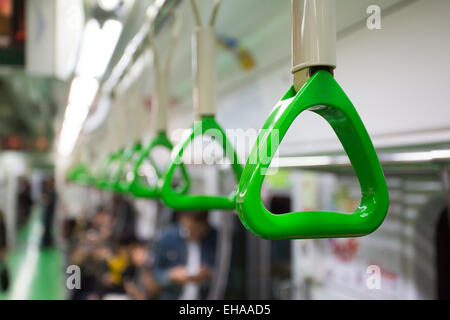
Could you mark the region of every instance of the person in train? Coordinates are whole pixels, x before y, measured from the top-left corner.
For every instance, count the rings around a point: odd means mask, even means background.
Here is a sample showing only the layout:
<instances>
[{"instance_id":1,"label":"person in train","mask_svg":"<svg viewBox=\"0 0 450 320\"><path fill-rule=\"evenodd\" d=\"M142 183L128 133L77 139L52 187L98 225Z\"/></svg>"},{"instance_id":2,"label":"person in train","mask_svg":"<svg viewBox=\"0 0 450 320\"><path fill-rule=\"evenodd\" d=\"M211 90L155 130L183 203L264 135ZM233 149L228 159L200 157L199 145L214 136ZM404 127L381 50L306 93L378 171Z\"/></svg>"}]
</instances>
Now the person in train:
<instances>
[{"instance_id":1,"label":"person in train","mask_svg":"<svg viewBox=\"0 0 450 320\"><path fill-rule=\"evenodd\" d=\"M57 194L55 188L54 181L54 177L49 177L44 181L43 194L42 202L44 215L43 214L44 230L42 245L45 248L51 247L54 245L53 230L53 226L56 206L57 200Z\"/></svg>"},{"instance_id":2,"label":"person in train","mask_svg":"<svg viewBox=\"0 0 450 320\"><path fill-rule=\"evenodd\" d=\"M91 300L100 299L103 288L102 278L108 271L107 259L111 256L109 249L108 244L112 222L109 214L104 207L100 206L96 209L94 216L85 220L82 218L78 221L78 225L73 236L73 240L69 249L69 253L68 260L69 264L78 266L81 270L81 288L71 291L71 299L76 300Z\"/></svg>"},{"instance_id":3,"label":"person in train","mask_svg":"<svg viewBox=\"0 0 450 320\"><path fill-rule=\"evenodd\" d=\"M20 177L18 181L19 183L17 198L17 203L18 227L20 228L26 224L28 220L32 210L33 202L31 192L31 185L29 181L26 177Z\"/></svg>"},{"instance_id":4,"label":"person in train","mask_svg":"<svg viewBox=\"0 0 450 320\"><path fill-rule=\"evenodd\" d=\"M156 246L153 273L156 281L162 290L160 298L173 300L178 299L187 300L206 299L209 290L213 267L214 266L217 235L216 231L211 227L208 221L208 212L200 212L184 211L177 214L177 222L162 232L160 240Z\"/></svg>"},{"instance_id":5,"label":"person in train","mask_svg":"<svg viewBox=\"0 0 450 320\"><path fill-rule=\"evenodd\" d=\"M90 229L85 232L80 240L71 250L69 258L69 263L78 266L81 270L80 288L71 291L71 300L97 300L101 299L104 293L108 291L108 287L109 281L107 281L106 276L109 271L108 264L108 260L111 256L111 252L108 246L100 240L100 236L96 230Z\"/></svg>"},{"instance_id":6,"label":"person in train","mask_svg":"<svg viewBox=\"0 0 450 320\"><path fill-rule=\"evenodd\" d=\"M147 242L136 240L130 245L130 263L123 273L123 280L125 291L129 298L135 300L144 300L155 299L159 294L159 287L153 277L149 264L149 250L147 247Z\"/></svg>"},{"instance_id":7,"label":"person in train","mask_svg":"<svg viewBox=\"0 0 450 320\"><path fill-rule=\"evenodd\" d=\"M7 254L6 231L6 225L4 219L4 214L0 209L0 292L8 290L9 286L9 273L7 267L7 265L5 259Z\"/></svg>"}]
</instances>

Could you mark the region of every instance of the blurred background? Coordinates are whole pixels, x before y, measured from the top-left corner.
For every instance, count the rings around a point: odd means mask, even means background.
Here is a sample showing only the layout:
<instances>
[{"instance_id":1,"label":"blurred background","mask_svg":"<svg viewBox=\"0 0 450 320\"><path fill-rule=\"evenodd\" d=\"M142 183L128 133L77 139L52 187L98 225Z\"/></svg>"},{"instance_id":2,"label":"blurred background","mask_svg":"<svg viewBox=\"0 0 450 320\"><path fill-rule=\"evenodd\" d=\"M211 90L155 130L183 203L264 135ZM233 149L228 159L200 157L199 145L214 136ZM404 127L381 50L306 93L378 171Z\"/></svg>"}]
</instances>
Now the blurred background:
<instances>
[{"instance_id":1,"label":"blurred background","mask_svg":"<svg viewBox=\"0 0 450 320\"><path fill-rule=\"evenodd\" d=\"M450 298L450 236L449 227L450 177L448 166L450 159L450 2L445 0L337 0L337 67L334 76L356 107L374 143L388 183L391 205L386 219L378 231L363 238L267 241L255 236L244 228L235 212L175 212L158 200L140 199L126 193L73 183L66 178L71 167L83 163L92 173L100 171L109 155L140 142L144 146L155 136L150 122L154 109L155 77L154 54L145 41L151 27L155 33L155 46L163 61L170 52L173 16L179 16L180 30L170 69L168 136L174 144L182 141L178 130L189 128L195 118L192 109L192 34L194 18L189 0L0 0L0 298L5 299L441 299ZM291 2L287 0L223 0L217 19L217 121L227 130L259 130L275 105L292 84L291 63ZM262 192L263 204L274 213L321 210L352 212L359 204L361 188L344 151L328 123L311 112L302 114L291 127L279 150L279 170L266 178ZM193 192L224 193L234 189L236 184L226 165L189 165ZM244 164L253 143L234 142L240 161ZM206 20L215 3L210 0L197 0L201 16ZM370 5L380 9L380 28L369 27ZM162 162L167 155L156 152L156 161Z\"/></svg>"}]
</instances>

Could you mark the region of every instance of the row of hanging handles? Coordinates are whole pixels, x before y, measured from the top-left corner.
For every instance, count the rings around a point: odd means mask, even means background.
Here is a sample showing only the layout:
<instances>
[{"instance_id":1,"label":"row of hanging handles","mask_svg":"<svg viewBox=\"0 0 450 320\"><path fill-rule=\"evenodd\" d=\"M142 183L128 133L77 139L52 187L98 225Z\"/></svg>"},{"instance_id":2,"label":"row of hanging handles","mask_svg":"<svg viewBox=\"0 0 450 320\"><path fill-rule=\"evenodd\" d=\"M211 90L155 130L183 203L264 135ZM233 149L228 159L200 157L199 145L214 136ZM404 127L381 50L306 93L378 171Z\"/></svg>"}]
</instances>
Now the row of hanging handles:
<instances>
[{"instance_id":1,"label":"row of hanging handles","mask_svg":"<svg viewBox=\"0 0 450 320\"><path fill-rule=\"evenodd\" d=\"M163 68L153 42L154 35L150 31L150 43L154 52L156 72L156 96L153 126L155 130L155 137L146 148L142 148L134 168L132 179L119 190L144 198L161 198L166 205L177 210L237 210L240 219L245 227L258 236L268 239L290 239L356 237L369 234L379 227L387 214L389 202L388 192L383 172L371 140L354 106L333 77L333 72L336 67L336 0L292 0L292 57L294 81L283 97L275 106L263 127L251 151L244 169L240 165L235 151L214 116L216 111L216 39L214 26L221 1L216 1L209 24L203 24L195 0L191 0L196 23L193 46L195 87L193 93L194 108L196 119L185 140L174 148L167 137L167 114L169 106L169 65L174 51L172 45ZM279 215L272 214L262 203L261 188L266 174L278 147L294 120L305 110L314 112L325 119L335 132L350 160L361 187L361 203L353 213L345 213L325 211L292 212ZM215 132L214 139L220 143L229 158L232 170L238 186L236 191L227 196L189 195L190 180L182 160L183 153L197 137ZM165 172L156 172L158 182L152 186L139 183L140 170L146 160L156 167L150 152L158 145L173 151ZM178 168L182 169L181 188L173 187L173 178ZM179 33L179 24L175 23L172 44ZM128 161L135 158L128 157Z\"/></svg>"}]
</instances>

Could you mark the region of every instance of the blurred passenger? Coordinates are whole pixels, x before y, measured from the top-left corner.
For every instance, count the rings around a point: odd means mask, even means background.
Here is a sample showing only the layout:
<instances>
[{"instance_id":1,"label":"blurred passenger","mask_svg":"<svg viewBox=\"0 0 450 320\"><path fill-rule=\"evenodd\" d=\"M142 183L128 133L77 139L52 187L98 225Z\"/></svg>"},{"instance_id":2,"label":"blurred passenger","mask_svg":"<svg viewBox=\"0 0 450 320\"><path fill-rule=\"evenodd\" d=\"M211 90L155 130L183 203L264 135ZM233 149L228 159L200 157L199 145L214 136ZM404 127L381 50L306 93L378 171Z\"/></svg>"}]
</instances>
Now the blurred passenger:
<instances>
[{"instance_id":1,"label":"blurred passenger","mask_svg":"<svg viewBox=\"0 0 450 320\"><path fill-rule=\"evenodd\" d=\"M7 254L7 248L6 229L6 225L4 221L4 214L0 209L0 291L4 291L8 290L9 286L9 274L6 263L5 259Z\"/></svg>"},{"instance_id":2,"label":"blurred passenger","mask_svg":"<svg viewBox=\"0 0 450 320\"><path fill-rule=\"evenodd\" d=\"M154 273L155 278L158 284L162 289L161 299L181 299L185 300L206 299L208 294L215 257L216 241L217 236L215 230L211 228L208 222L208 212L195 212L188 211L178 213L178 223L164 231L158 244L155 252Z\"/></svg>"},{"instance_id":3,"label":"blurred passenger","mask_svg":"<svg viewBox=\"0 0 450 320\"><path fill-rule=\"evenodd\" d=\"M91 224L91 226L94 230L98 231L99 235L101 241L107 241L111 240L112 233L114 228L115 219L104 207L100 206L97 210Z\"/></svg>"},{"instance_id":4,"label":"blurred passenger","mask_svg":"<svg viewBox=\"0 0 450 320\"><path fill-rule=\"evenodd\" d=\"M73 291L72 300L99 300L106 291L108 291L109 282L106 276L109 270L107 261L111 258L112 254L109 248L101 242L98 231L92 229L87 231L82 241L79 242L74 248L69 259L71 264L79 266L81 270L81 289Z\"/></svg>"},{"instance_id":5,"label":"blurred passenger","mask_svg":"<svg viewBox=\"0 0 450 320\"><path fill-rule=\"evenodd\" d=\"M43 201L44 217L44 232L42 246L45 247L50 247L54 245L53 232L53 226L55 210L57 199L57 195L55 190L54 181L54 177L49 177L44 181L43 196L42 203Z\"/></svg>"},{"instance_id":6,"label":"blurred passenger","mask_svg":"<svg viewBox=\"0 0 450 320\"><path fill-rule=\"evenodd\" d=\"M123 273L129 264L128 243L127 241L121 241L117 246L114 254L108 262L108 264L110 269L111 281L114 285L118 286L122 286L122 278Z\"/></svg>"},{"instance_id":7,"label":"blurred passenger","mask_svg":"<svg viewBox=\"0 0 450 320\"><path fill-rule=\"evenodd\" d=\"M148 263L149 261L149 251L146 244L144 242L136 241L131 245L130 252L130 258L131 264L125 271L123 276L124 278L124 288L130 299L137 300L146 300L153 299L159 294L159 288L151 273Z\"/></svg>"},{"instance_id":8,"label":"blurred passenger","mask_svg":"<svg viewBox=\"0 0 450 320\"><path fill-rule=\"evenodd\" d=\"M121 195L115 194L113 200L113 214L116 220L115 228L113 232L113 237L115 240L128 238L126 239L136 238L136 212L134 208L130 202L126 198Z\"/></svg>"},{"instance_id":9,"label":"blurred passenger","mask_svg":"<svg viewBox=\"0 0 450 320\"><path fill-rule=\"evenodd\" d=\"M22 227L28 220L32 210L33 202L31 192L31 185L29 181L24 177L20 177L18 181L19 182L17 200L18 228Z\"/></svg>"},{"instance_id":10,"label":"blurred passenger","mask_svg":"<svg viewBox=\"0 0 450 320\"><path fill-rule=\"evenodd\" d=\"M129 240L121 240L116 246L111 256L107 260L108 268L108 273L103 276L103 281L105 285L105 294L110 296L114 295L115 299L121 299L120 295L125 296L125 290L123 280L123 276L124 272L130 264L129 249Z\"/></svg>"},{"instance_id":11,"label":"blurred passenger","mask_svg":"<svg viewBox=\"0 0 450 320\"><path fill-rule=\"evenodd\" d=\"M75 238L77 226L77 220L73 218L68 218L63 221L63 230L62 235L64 239L70 243L72 243L76 240Z\"/></svg>"},{"instance_id":12,"label":"blurred passenger","mask_svg":"<svg viewBox=\"0 0 450 320\"><path fill-rule=\"evenodd\" d=\"M99 206L92 218L77 219L75 228L71 237L69 253L69 263L81 267L81 289L73 291L72 299L83 300L92 300L103 299L107 300L128 299L134 299L138 300L154 298L158 293L158 287L152 276L149 266L149 252L145 244L135 240L135 214L133 206L124 197L115 197L111 213L105 206Z\"/></svg>"}]
</instances>

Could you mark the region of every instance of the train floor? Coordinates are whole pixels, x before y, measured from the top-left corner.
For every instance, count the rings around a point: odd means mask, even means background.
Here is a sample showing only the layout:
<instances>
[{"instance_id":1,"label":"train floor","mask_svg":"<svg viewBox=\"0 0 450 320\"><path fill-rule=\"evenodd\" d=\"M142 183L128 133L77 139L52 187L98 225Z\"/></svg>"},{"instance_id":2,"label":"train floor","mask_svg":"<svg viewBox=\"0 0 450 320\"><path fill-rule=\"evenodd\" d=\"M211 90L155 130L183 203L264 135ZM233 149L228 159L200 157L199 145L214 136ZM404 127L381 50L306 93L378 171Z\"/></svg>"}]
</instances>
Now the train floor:
<instances>
[{"instance_id":1,"label":"train floor","mask_svg":"<svg viewBox=\"0 0 450 320\"><path fill-rule=\"evenodd\" d=\"M43 233L42 210L36 209L31 216L29 221L19 233L16 248L9 253L7 260L8 267L10 274L10 286L8 291L4 293L0 293L0 300L57 300L64 299L65 293L63 271L63 255L59 250L51 248L45 249L40 247Z\"/></svg>"}]
</instances>

